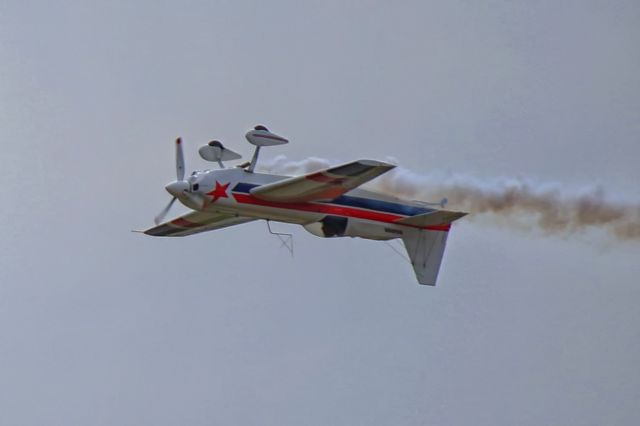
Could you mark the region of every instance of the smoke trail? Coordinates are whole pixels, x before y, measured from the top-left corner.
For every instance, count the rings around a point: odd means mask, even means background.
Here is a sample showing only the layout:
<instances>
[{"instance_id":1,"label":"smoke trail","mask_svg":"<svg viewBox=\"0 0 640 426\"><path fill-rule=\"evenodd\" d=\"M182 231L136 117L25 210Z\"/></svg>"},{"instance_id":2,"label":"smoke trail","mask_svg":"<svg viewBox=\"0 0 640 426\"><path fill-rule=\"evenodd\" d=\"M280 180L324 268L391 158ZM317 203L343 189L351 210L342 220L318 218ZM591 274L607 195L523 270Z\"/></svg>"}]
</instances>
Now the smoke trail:
<instances>
[{"instance_id":1,"label":"smoke trail","mask_svg":"<svg viewBox=\"0 0 640 426\"><path fill-rule=\"evenodd\" d=\"M475 217L485 217L501 223L522 228L537 229L550 234L569 234L595 229L606 231L609 235L622 240L640 240L640 203L609 200L602 188L594 187L572 192L563 191L559 185L539 183L522 179L497 179L484 181L468 176L437 173L426 175L420 175L401 167L397 167L373 181L368 188L396 197L416 200L437 201L445 197L449 200L448 209L472 212L471 220ZM335 162L317 158L311 158L296 162L287 160L286 156L278 156L262 167L266 170L274 173L294 174L305 173L326 167Z\"/></svg>"}]
</instances>

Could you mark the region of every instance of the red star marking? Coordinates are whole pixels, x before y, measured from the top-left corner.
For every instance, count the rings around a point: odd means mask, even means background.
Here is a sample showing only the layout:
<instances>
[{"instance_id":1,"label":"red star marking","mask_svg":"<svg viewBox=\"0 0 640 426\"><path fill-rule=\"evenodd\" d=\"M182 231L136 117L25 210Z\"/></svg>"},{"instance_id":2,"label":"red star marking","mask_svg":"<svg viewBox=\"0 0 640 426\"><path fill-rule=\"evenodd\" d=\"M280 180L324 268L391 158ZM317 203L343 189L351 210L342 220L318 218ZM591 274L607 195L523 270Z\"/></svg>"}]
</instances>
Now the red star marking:
<instances>
[{"instance_id":1,"label":"red star marking","mask_svg":"<svg viewBox=\"0 0 640 426\"><path fill-rule=\"evenodd\" d=\"M215 202L220 198L228 198L227 192L226 191L229 185L229 183L227 183L223 185L216 181L215 189L210 192L206 194L212 197L212 201L210 202Z\"/></svg>"}]
</instances>

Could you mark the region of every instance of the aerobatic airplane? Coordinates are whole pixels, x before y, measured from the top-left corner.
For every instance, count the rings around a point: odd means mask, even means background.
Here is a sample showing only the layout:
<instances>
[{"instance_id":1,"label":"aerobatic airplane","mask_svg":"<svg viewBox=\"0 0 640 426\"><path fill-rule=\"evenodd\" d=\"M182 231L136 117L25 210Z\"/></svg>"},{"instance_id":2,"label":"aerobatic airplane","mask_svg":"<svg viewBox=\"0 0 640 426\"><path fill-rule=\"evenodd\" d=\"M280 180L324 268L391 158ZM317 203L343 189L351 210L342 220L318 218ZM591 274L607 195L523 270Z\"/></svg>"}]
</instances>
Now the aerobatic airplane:
<instances>
[{"instance_id":1,"label":"aerobatic airplane","mask_svg":"<svg viewBox=\"0 0 640 426\"><path fill-rule=\"evenodd\" d=\"M357 237L375 240L402 239L420 284L435 285L452 222L466 215L466 213L436 209L432 203L408 201L357 188L361 185L394 168L393 164L372 160L358 160L295 177L254 172L261 147L287 144L288 140L271 132L265 126L257 126L246 134L246 139L256 147L252 160L232 168L224 168L223 162L240 159L240 155L223 146L219 141L211 141L198 150L202 158L219 164L220 170L195 171L185 180L185 169L181 138L176 139L176 158L177 180L164 187L174 197L155 219L156 226L143 232L148 235L179 237L241 224L260 219L301 225L312 234L322 237ZM193 211L165 223L161 223L176 199Z\"/></svg>"}]
</instances>

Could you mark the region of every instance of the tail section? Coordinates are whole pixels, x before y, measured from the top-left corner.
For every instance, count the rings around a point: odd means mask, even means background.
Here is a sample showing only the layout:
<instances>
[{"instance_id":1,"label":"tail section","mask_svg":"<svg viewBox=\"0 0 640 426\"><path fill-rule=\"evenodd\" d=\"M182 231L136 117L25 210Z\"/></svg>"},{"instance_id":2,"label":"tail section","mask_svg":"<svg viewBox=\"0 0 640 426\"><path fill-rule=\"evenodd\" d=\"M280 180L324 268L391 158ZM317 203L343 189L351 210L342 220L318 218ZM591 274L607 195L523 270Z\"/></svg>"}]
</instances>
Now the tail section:
<instances>
[{"instance_id":1,"label":"tail section","mask_svg":"<svg viewBox=\"0 0 640 426\"><path fill-rule=\"evenodd\" d=\"M398 224L407 225L407 229L403 230L402 238L419 283L425 285L435 286L444 253L449 230L452 222L466 215L468 213L442 210L435 210L424 214L408 217L397 221Z\"/></svg>"},{"instance_id":2,"label":"tail section","mask_svg":"<svg viewBox=\"0 0 640 426\"><path fill-rule=\"evenodd\" d=\"M439 231L415 229L407 229L403 234L402 238L406 249L411 261L417 279L419 284L426 285L435 286L442 260L448 235L448 231Z\"/></svg>"},{"instance_id":3,"label":"tail section","mask_svg":"<svg viewBox=\"0 0 640 426\"><path fill-rule=\"evenodd\" d=\"M435 210L424 214L409 217L396 221L400 224L421 227L434 226L439 225L448 224L468 214L464 212L460 212L441 210Z\"/></svg>"}]
</instances>

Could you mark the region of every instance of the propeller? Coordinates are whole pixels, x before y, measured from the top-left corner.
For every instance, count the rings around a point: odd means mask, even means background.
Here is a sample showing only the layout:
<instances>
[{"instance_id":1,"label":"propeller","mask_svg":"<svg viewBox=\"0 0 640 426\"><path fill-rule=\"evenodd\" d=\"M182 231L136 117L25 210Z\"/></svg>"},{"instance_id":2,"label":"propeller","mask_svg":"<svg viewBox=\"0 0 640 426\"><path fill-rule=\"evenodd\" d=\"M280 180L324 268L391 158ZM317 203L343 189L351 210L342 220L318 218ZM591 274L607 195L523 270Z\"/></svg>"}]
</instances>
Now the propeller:
<instances>
[{"instance_id":1,"label":"propeller","mask_svg":"<svg viewBox=\"0 0 640 426\"><path fill-rule=\"evenodd\" d=\"M185 172L184 158L181 138L176 138L176 168L177 180L181 182L184 178Z\"/></svg>"},{"instance_id":2,"label":"propeller","mask_svg":"<svg viewBox=\"0 0 640 426\"><path fill-rule=\"evenodd\" d=\"M176 197L173 197L165 207L154 219L155 224L157 225L161 223L164 219L167 214L175 201L176 201Z\"/></svg>"},{"instance_id":3,"label":"propeller","mask_svg":"<svg viewBox=\"0 0 640 426\"><path fill-rule=\"evenodd\" d=\"M190 186L188 182L184 180L185 171L184 158L181 138L176 138L176 172L177 180L168 184L165 188L173 197L160 213L153 219L156 225L160 224L164 219L167 214L179 195L186 191L190 191Z\"/></svg>"}]
</instances>

